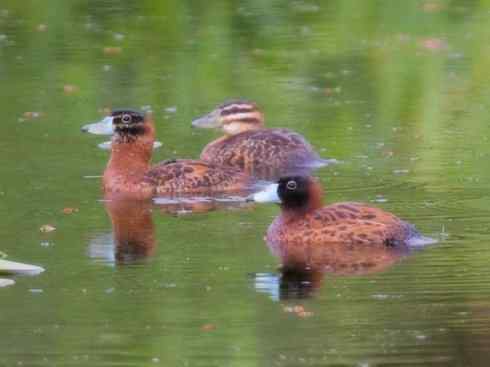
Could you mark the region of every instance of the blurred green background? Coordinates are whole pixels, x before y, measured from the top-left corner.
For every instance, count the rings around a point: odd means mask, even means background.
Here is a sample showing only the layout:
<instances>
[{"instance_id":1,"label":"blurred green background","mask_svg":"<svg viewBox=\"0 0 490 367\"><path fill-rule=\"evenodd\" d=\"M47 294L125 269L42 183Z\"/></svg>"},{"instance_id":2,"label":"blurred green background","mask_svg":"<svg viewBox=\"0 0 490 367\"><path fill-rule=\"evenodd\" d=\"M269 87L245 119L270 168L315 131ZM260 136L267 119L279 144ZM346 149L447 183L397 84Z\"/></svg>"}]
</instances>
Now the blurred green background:
<instances>
[{"instance_id":1,"label":"blurred green background","mask_svg":"<svg viewBox=\"0 0 490 367\"><path fill-rule=\"evenodd\" d=\"M43 265L48 271L37 277L16 277L14 286L0 290L0 366L55 366L157 365L168 366L487 366L490 354L489 189L490 0L449 0L213 1L1 0L0 5L0 110L4 121L0 126L0 248L10 259ZM417 251L381 273L362 276L327 276L321 288L308 299L282 299L275 260L261 238L278 210L275 206L246 207L175 216L154 209L155 251L147 260L123 265L113 259L110 221L100 200L99 179L109 154L97 148L102 139L80 133L80 125L100 118L111 107L150 107L155 113L158 137L164 147L155 152L155 161L173 157L197 157L205 144L220 135L216 132L190 129L190 121L227 99L240 97L256 101L265 113L268 127L288 127L304 134L322 156L340 159L343 163L316 172L326 187L327 201L354 200L374 203L414 223L425 234L439 239L440 243ZM289 311L295 306L307 309L308 318ZM49 223L58 230L41 234L39 228ZM77 208L73 214L64 214L63 208Z\"/></svg>"}]
</instances>

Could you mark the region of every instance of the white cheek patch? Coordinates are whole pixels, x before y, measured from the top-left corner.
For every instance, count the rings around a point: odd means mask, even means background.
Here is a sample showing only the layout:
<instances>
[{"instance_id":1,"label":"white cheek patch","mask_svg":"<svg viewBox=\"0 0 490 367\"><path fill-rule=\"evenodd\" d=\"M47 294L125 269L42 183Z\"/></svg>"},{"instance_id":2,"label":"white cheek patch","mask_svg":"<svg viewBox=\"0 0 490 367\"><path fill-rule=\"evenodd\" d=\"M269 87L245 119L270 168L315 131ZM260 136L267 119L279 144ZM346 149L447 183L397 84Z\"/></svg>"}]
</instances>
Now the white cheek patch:
<instances>
[{"instance_id":1,"label":"white cheek patch","mask_svg":"<svg viewBox=\"0 0 490 367\"><path fill-rule=\"evenodd\" d=\"M278 184L270 184L263 190L257 193L253 194L249 197L250 200L259 203L266 203L271 202L276 203L280 203L280 199L277 192L278 190Z\"/></svg>"},{"instance_id":2,"label":"white cheek patch","mask_svg":"<svg viewBox=\"0 0 490 367\"><path fill-rule=\"evenodd\" d=\"M112 135L114 131L113 128L113 117L109 116L107 116L102 120L96 123L88 124L82 127L82 131L97 135Z\"/></svg>"},{"instance_id":3,"label":"white cheek patch","mask_svg":"<svg viewBox=\"0 0 490 367\"><path fill-rule=\"evenodd\" d=\"M242 123L237 122L234 122L230 123L223 125L223 129L225 132L226 133L230 135L234 135L240 133L243 129Z\"/></svg>"}]
</instances>

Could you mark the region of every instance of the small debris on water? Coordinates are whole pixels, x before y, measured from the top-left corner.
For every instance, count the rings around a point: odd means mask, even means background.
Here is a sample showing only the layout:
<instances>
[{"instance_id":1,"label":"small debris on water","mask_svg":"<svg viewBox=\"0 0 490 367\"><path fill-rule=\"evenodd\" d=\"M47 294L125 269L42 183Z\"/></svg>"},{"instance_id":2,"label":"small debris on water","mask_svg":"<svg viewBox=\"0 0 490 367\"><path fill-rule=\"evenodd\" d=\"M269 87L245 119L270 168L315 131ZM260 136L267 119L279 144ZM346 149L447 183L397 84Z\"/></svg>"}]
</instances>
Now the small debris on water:
<instances>
[{"instance_id":1,"label":"small debris on water","mask_svg":"<svg viewBox=\"0 0 490 367\"><path fill-rule=\"evenodd\" d=\"M437 38L427 38L420 41L420 46L425 49L427 50L434 51L439 51L447 49L447 44L444 40Z\"/></svg>"},{"instance_id":2,"label":"small debris on water","mask_svg":"<svg viewBox=\"0 0 490 367\"><path fill-rule=\"evenodd\" d=\"M78 93L80 90L80 88L78 86L70 84L65 84L63 88L63 91L65 95L70 95Z\"/></svg>"},{"instance_id":3,"label":"small debris on water","mask_svg":"<svg viewBox=\"0 0 490 367\"><path fill-rule=\"evenodd\" d=\"M389 298L389 296L385 294L375 294L371 296L371 298L379 300L385 300Z\"/></svg>"},{"instance_id":4,"label":"small debris on water","mask_svg":"<svg viewBox=\"0 0 490 367\"><path fill-rule=\"evenodd\" d=\"M39 24L36 28L36 31L40 32L44 32L47 31L48 27L47 25L42 23L43 24Z\"/></svg>"},{"instance_id":5,"label":"small debris on water","mask_svg":"<svg viewBox=\"0 0 490 367\"><path fill-rule=\"evenodd\" d=\"M373 199L373 202L382 203L384 203L388 201L388 199L381 195L376 195L375 199Z\"/></svg>"},{"instance_id":6,"label":"small debris on water","mask_svg":"<svg viewBox=\"0 0 490 367\"><path fill-rule=\"evenodd\" d=\"M434 13L439 12L444 9L444 4L441 3L443 2L437 1L427 1L422 4L422 11L426 13Z\"/></svg>"},{"instance_id":7,"label":"small debris on water","mask_svg":"<svg viewBox=\"0 0 490 367\"><path fill-rule=\"evenodd\" d=\"M109 56L113 56L120 55L122 52L122 48L120 47L104 47L103 50L104 55Z\"/></svg>"},{"instance_id":8,"label":"small debris on water","mask_svg":"<svg viewBox=\"0 0 490 367\"><path fill-rule=\"evenodd\" d=\"M69 215L75 213L79 211L79 210L80 209L76 208L67 207L62 210L63 214Z\"/></svg>"},{"instance_id":9,"label":"small debris on water","mask_svg":"<svg viewBox=\"0 0 490 367\"><path fill-rule=\"evenodd\" d=\"M42 117L43 117L44 114L41 112L32 111L28 111L23 113L23 118L26 119L33 120L31 119L36 119Z\"/></svg>"},{"instance_id":10,"label":"small debris on water","mask_svg":"<svg viewBox=\"0 0 490 367\"><path fill-rule=\"evenodd\" d=\"M120 33L114 33L113 37L116 41L120 41L124 40L125 36L124 34Z\"/></svg>"},{"instance_id":11,"label":"small debris on water","mask_svg":"<svg viewBox=\"0 0 490 367\"><path fill-rule=\"evenodd\" d=\"M15 281L14 281L10 279L6 279L0 278L0 288L5 287L11 286L11 285L15 284Z\"/></svg>"},{"instance_id":12,"label":"small debris on water","mask_svg":"<svg viewBox=\"0 0 490 367\"><path fill-rule=\"evenodd\" d=\"M55 228L54 226L49 224L45 224L40 227L40 231L43 233L47 233L52 232L56 230L56 226Z\"/></svg>"},{"instance_id":13,"label":"small debris on water","mask_svg":"<svg viewBox=\"0 0 490 367\"><path fill-rule=\"evenodd\" d=\"M112 111L111 107L109 107L105 106L107 107L102 107L98 109L98 113L102 114L102 115L106 116L110 115Z\"/></svg>"},{"instance_id":14,"label":"small debris on water","mask_svg":"<svg viewBox=\"0 0 490 367\"><path fill-rule=\"evenodd\" d=\"M38 266L21 263L10 261L4 260L0 260L0 274L15 274L36 275L41 273L45 270L43 268Z\"/></svg>"},{"instance_id":15,"label":"small debris on water","mask_svg":"<svg viewBox=\"0 0 490 367\"><path fill-rule=\"evenodd\" d=\"M216 326L214 324L208 323L209 324L205 324L201 326L201 331L208 332L216 330Z\"/></svg>"},{"instance_id":16,"label":"small debris on water","mask_svg":"<svg viewBox=\"0 0 490 367\"><path fill-rule=\"evenodd\" d=\"M313 312L307 311L306 310L303 305L296 305L294 306L287 306L283 307L283 311L287 313L293 313L299 317L301 318L305 318L310 317L314 315Z\"/></svg>"}]
</instances>

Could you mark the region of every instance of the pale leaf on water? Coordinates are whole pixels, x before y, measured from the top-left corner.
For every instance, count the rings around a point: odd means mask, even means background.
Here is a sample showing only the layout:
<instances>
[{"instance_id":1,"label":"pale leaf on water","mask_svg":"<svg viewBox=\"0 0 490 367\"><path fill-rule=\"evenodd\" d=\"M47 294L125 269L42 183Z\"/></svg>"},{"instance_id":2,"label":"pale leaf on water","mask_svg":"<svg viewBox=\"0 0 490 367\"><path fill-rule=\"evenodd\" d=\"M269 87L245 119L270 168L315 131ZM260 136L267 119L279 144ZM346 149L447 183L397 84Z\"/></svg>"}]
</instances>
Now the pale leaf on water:
<instances>
[{"instance_id":1,"label":"pale leaf on water","mask_svg":"<svg viewBox=\"0 0 490 367\"><path fill-rule=\"evenodd\" d=\"M44 269L38 266L9 261L0 259L0 274L15 274L34 275L38 274L44 271Z\"/></svg>"}]
</instances>

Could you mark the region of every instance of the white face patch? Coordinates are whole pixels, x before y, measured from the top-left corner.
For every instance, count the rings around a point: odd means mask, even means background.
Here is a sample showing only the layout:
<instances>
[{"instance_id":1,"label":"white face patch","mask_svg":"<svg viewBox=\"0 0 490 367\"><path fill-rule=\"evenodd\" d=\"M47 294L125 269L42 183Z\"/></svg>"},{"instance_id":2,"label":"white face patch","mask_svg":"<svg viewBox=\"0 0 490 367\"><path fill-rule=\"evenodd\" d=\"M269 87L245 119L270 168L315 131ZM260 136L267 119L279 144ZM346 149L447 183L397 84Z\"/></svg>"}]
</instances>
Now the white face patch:
<instances>
[{"instance_id":1,"label":"white face patch","mask_svg":"<svg viewBox=\"0 0 490 367\"><path fill-rule=\"evenodd\" d=\"M114 131L113 128L113 118L112 116L108 116L101 120L102 121L96 123L88 124L82 127L82 131L98 135L112 135Z\"/></svg>"},{"instance_id":2,"label":"white face patch","mask_svg":"<svg viewBox=\"0 0 490 367\"><path fill-rule=\"evenodd\" d=\"M255 202L260 203L266 203L270 202L279 203L280 199L277 192L278 190L278 184L270 184L261 191L251 195L250 199Z\"/></svg>"},{"instance_id":3,"label":"white face patch","mask_svg":"<svg viewBox=\"0 0 490 367\"><path fill-rule=\"evenodd\" d=\"M239 133L245 130L243 127L243 123L237 122L231 122L233 123L228 123L224 125L223 124L223 129L226 134L230 135L234 135Z\"/></svg>"}]
</instances>

